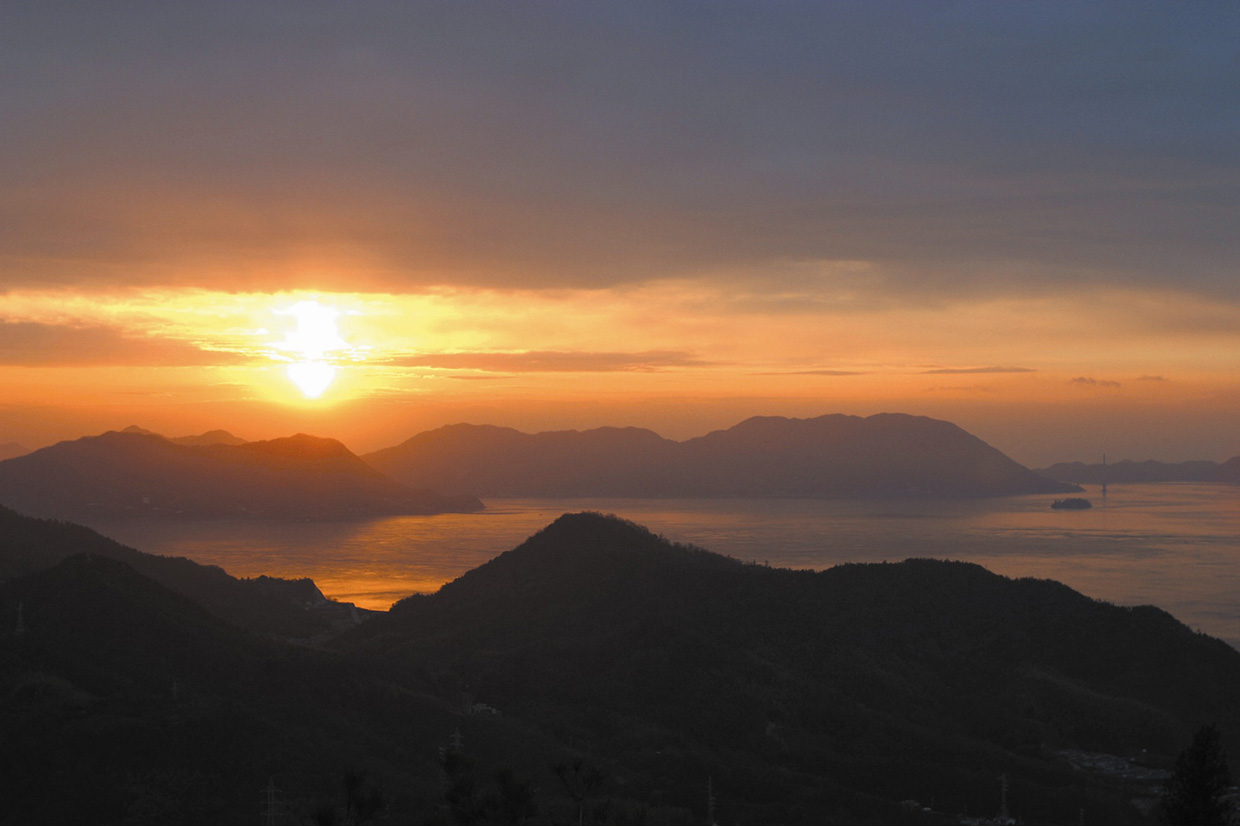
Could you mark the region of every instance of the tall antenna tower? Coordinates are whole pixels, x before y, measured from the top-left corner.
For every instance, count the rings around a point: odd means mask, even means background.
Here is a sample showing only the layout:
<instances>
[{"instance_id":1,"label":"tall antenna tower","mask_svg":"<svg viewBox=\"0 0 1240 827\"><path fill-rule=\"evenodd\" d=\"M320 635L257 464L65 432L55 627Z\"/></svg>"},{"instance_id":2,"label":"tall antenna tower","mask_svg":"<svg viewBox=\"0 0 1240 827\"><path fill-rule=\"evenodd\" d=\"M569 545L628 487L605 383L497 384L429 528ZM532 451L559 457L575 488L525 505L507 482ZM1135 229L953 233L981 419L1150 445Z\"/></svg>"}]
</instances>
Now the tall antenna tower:
<instances>
[{"instance_id":1,"label":"tall antenna tower","mask_svg":"<svg viewBox=\"0 0 1240 827\"><path fill-rule=\"evenodd\" d=\"M264 790L265 797L264 808L264 822L267 826L276 824L279 807L279 802L277 796L280 791L274 784L274 776L270 776L268 784Z\"/></svg>"}]
</instances>

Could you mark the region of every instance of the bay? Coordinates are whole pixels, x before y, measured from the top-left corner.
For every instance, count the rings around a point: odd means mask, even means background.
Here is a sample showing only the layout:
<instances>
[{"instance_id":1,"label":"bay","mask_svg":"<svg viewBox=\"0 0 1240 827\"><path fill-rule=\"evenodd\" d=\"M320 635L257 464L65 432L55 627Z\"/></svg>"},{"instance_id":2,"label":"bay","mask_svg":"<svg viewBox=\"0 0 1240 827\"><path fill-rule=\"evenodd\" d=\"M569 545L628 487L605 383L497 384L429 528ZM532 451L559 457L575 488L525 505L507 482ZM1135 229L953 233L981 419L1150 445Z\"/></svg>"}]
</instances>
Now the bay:
<instances>
[{"instance_id":1,"label":"bay","mask_svg":"<svg viewBox=\"0 0 1240 827\"><path fill-rule=\"evenodd\" d=\"M1095 486L1085 494L1095 505L1086 511L1051 510L1049 497L1040 495L982 500L646 499L493 499L480 513L388 518L359 522L214 521L98 523L95 528L121 542L152 553L184 557L219 566L236 576L311 577L329 597L380 610L410 593L429 592L516 545L563 513L586 510L614 514L641 524L669 538L744 560L797 569L821 569L846 562L874 562L926 557L974 562L1005 576L1056 579L1091 597L1123 605L1156 604L1189 625L1240 647L1240 489L1226 485L1177 483L1111 486L1105 498Z\"/></svg>"}]
</instances>

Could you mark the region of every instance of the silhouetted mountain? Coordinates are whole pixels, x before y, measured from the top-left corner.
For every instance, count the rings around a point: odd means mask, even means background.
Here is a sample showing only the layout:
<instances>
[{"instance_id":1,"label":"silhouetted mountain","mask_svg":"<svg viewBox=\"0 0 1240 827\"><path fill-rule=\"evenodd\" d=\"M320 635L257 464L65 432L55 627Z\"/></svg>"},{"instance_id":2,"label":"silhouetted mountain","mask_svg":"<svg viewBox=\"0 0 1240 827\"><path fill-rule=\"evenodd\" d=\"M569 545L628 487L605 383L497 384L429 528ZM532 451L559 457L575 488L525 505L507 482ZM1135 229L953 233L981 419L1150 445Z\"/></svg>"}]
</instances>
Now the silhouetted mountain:
<instances>
[{"instance_id":1,"label":"silhouetted mountain","mask_svg":"<svg viewBox=\"0 0 1240 827\"><path fill-rule=\"evenodd\" d=\"M1086 464L1081 462L1057 463L1048 467L1034 470L1046 477L1063 482L1081 484L1167 482L1196 482L1211 481L1218 464L1206 460L1169 463L1150 460L1142 461L1123 460L1115 463Z\"/></svg>"},{"instance_id":2,"label":"silhouetted mountain","mask_svg":"<svg viewBox=\"0 0 1240 827\"><path fill-rule=\"evenodd\" d=\"M1236 456L1219 465L1210 476L1209 481L1215 482L1234 483L1240 483L1240 456Z\"/></svg>"},{"instance_id":3,"label":"silhouetted mountain","mask_svg":"<svg viewBox=\"0 0 1240 827\"><path fill-rule=\"evenodd\" d=\"M0 444L0 460L7 459L23 455L29 452L27 448L20 444L15 442Z\"/></svg>"},{"instance_id":4,"label":"silhouetted mountain","mask_svg":"<svg viewBox=\"0 0 1240 827\"><path fill-rule=\"evenodd\" d=\"M443 703L407 689L383 685L334 654L266 642L231 626L116 560L85 554L68 558L49 569L0 585L0 727L5 745L0 764L6 782L5 821L30 824L172 823L361 823L386 805L397 823L420 823L436 813L438 771L434 750L451 734L455 718Z\"/></svg>"},{"instance_id":5,"label":"silhouetted mountain","mask_svg":"<svg viewBox=\"0 0 1240 827\"><path fill-rule=\"evenodd\" d=\"M1136 819L1125 798L1143 793L1128 787L1119 797L1088 786L1059 753L1072 748L1123 755L1172 756L1203 719L1235 734L1240 723L1240 653L1151 607L1123 608L1091 600L1056 582L1000 578L973 564L912 560L897 564L841 566L821 573L775 570L668 543L638 526L592 514L567 515L519 546L428 596L414 596L347 635L350 642L416 674L450 675L475 698L591 749L635 790L645 785L694 791L676 802L689 808L703 778L714 777L716 794L729 800L726 818L741 823L894 819L895 801L933 801L939 813L992 813L997 810L996 779L1003 772L1013 780L1010 798L1023 821L1064 824L1083 808L1104 822Z\"/></svg>"},{"instance_id":6,"label":"silhouetted mountain","mask_svg":"<svg viewBox=\"0 0 1240 827\"><path fill-rule=\"evenodd\" d=\"M226 430L216 429L194 436L186 436L173 438L169 440L177 444L191 446L220 444L225 445L239 445L244 444L248 441L235 436Z\"/></svg>"},{"instance_id":7,"label":"silhouetted mountain","mask_svg":"<svg viewBox=\"0 0 1240 827\"><path fill-rule=\"evenodd\" d=\"M663 540L635 524L594 514L573 514L431 595L410 598L338 639L335 651L278 645L235 629L118 561L84 554L0 585L0 771L6 780L5 816L20 823L456 822L623 823L948 823L997 814L1002 774L1012 815L1030 823L1102 822L1135 824L1151 819L1132 802L1151 798L1151 781L1079 769L1083 749L1167 766L1203 719L1234 738L1240 719L1240 653L1150 607L1126 609L1090 600L1055 582L1000 578L975 565L921 560L800 572L749 565ZM18 521L36 534L51 524Z\"/></svg>"},{"instance_id":8,"label":"silhouetted mountain","mask_svg":"<svg viewBox=\"0 0 1240 827\"><path fill-rule=\"evenodd\" d=\"M241 445L248 441L235 436L226 430L218 429L205 432L203 434L178 437L167 437L136 425L130 425L120 432L150 436L160 436L175 444L195 446L220 444L229 445Z\"/></svg>"},{"instance_id":9,"label":"silhouetted mountain","mask_svg":"<svg viewBox=\"0 0 1240 827\"><path fill-rule=\"evenodd\" d=\"M89 554L122 561L141 574L195 602L225 621L257 633L285 638L313 638L353 624L360 617L372 614L351 605L327 600L310 579L288 580L263 576L251 579L235 579L219 567L202 565L187 559L147 554L122 545L84 526L24 516L0 505L0 582L42 571L73 555Z\"/></svg>"},{"instance_id":10,"label":"silhouetted mountain","mask_svg":"<svg viewBox=\"0 0 1240 827\"><path fill-rule=\"evenodd\" d=\"M317 519L347 519L396 514L420 514L480 509L481 505L474 497L449 497L427 490L411 490L376 471L334 440L305 435L236 445L217 444L198 446L177 445L157 435L109 432L102 435L64 442L0 463L0 503L31 515L82 520L117 518L206 518L223 517Z\"/></svg>"},{"instance_id":11,"label":"silhouetted mountain","mask_svg":"<svg viewBox=\"0 0 1240 827\"><path fill-rule=\"evenodd\" d=\"M630 427L526 434L512 429L461 424L421 433L397 446L366 455L364 460L409 485L438 485L483 496L619 496L626 497L725 496L784 497L974 497L1032 493L1063 493L1080 489L1048 480L1024 467L951 423L903 414L882 414L864 418L836 414L807 420L756 416L729 429L682 442L667 440L649 431Z\"/></svg>"},{"instance_id":12,"label":"silhouetted mountain","mask_svg":"<svg viewBox=\"0 0 1240 827\"><path fill-rule=\"evenodd\" d=\"M601 428L584 431L565 431L528 434L510 428L482 425L457 424L421 433L400 445L363 456L364 460L388 474L411 485L422 485L420 481L443 475L442 485L449 490L474 492L481 496L643 496L659 487L659 476L670 461L677 444L647 430L632 428Z\"/></svg>"}]
</instances>

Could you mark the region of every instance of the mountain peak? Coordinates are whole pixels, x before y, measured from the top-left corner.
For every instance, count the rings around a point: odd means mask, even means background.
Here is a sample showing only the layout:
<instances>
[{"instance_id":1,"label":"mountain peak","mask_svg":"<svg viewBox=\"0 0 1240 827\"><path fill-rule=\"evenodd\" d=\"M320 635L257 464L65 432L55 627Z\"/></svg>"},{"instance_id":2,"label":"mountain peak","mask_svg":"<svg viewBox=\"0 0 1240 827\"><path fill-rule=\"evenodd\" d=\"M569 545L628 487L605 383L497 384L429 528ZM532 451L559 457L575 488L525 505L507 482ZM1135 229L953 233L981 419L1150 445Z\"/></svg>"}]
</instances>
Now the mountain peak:
<instances>
[{"instance_id":1,"label":"mountain peak","mask_svg":"<svg viewBox=\"0 0 1240 827\"><path fill-rule=\"evenodd\" d=\"M612 514L590 511L564 513L529 539L544 542L556 542L586 540L594 545L631 547L634 542L657 542L663 539L639 524Z\"/></svg>"},{"instance_id":2,"label":"mountain peak","mask_svg":"<svg viewBox=\"0 0 1240 827\"><path fill-rule=\"evenodd\" d=\"M741 564L731 558L673 542L632 521L596 512L566 513L516 547L444 586L439 595L472 595L478 598L500 592L509 598L538 604L589 603L592 595L621 593L649 595L670 590L686 592L701 588L710 578L709 572L738 569Z\"/></svg>"},{"instance_id":3,"label":"mountain peak","mask_svg":"<svg viewBox=\"0 0 1240 827\"><path fill-rule=\"evenodd\" d=\"M240 447L246 450L275 456L311 459L314 458L351 457L355 456L344 444L335 439L315 436L303 433L298 433L292 436L246 443Z\"/></svg>"}]
</instances>

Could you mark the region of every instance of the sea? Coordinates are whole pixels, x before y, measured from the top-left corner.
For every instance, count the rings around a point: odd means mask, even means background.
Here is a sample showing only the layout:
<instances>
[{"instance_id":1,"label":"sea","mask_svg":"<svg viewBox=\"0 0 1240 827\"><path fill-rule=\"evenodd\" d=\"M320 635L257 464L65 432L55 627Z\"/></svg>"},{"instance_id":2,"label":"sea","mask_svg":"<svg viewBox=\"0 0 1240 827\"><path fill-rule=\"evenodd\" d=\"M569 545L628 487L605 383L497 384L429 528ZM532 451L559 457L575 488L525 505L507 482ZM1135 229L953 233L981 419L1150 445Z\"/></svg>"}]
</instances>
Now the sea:
<instances>
[{"instance_id":1,"label":"sea","mask_svg":"<svg viewBox=\"0 0 1240 827\"><path fill-rule=\"evenodd\" d=\"M593 511L624 517L668 538L743 560L784 568L821 570L846 562L897 561L913 557L969 561L1008 577L1054 579L1090 597L1122 605L1157 605L1191 627L1240 647L1240 486L1187 483L1110 485L1105 495L1096 486L1087 488L1090 510L1052 510L1052 496L1036 495L974 500L667 499L490 499L479 513L387 518L358 522L235 521L112 521L93 524L102 533L139 550L220 566L234 576L311 577L327 597L382 611L406 595L433 590L511 548L566 512Z\"/></svg>"}]
</instances>

